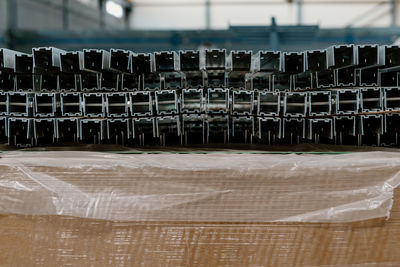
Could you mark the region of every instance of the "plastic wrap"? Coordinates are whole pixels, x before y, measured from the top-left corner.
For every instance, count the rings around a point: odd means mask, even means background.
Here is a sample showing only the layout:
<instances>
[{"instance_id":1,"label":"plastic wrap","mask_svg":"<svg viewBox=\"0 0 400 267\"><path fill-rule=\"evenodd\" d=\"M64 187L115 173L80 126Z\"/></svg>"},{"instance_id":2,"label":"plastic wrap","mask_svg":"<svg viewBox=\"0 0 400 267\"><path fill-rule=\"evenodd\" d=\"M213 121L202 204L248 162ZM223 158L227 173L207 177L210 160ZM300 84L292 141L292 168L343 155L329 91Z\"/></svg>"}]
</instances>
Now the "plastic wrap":
<instances>
[{"instance_id":1,"label":"plastic wrap","mask_svg":"<svg viewBox=\"0 0 400 267\"><path fill-rule=\"evenodd\" d=\"M313 155L227 154L223 153L201 154L118 154L91 152L59 152L4 152L0 161L0 214L40 215L61 215L85 218L116 221L209 222L239 223L292 222L352 222L384 217L389 217L393 199L393 192L400 182L400 154L384 152L355 153L334 155Z\"/></svg>"}]
</instances>

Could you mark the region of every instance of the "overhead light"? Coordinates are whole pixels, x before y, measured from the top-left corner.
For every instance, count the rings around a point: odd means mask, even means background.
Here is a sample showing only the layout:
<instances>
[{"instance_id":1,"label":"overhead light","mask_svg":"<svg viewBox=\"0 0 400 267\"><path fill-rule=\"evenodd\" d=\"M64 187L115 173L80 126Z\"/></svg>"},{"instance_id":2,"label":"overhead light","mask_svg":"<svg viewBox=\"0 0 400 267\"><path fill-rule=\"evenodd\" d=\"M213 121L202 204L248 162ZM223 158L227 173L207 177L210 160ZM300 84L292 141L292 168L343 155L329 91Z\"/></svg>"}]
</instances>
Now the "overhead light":
<instances>
[{"instance_id":1,"label":"overhead light","mask_svg":"<svg viewBox=\"0 0 400 267\"><path fill-rule=\"evenodd\" d=\"M106 12L118 18L122 18L123 16L123 7L119 4L114 1L107 1L106 4Z\"/></svg>"}]
</instances>

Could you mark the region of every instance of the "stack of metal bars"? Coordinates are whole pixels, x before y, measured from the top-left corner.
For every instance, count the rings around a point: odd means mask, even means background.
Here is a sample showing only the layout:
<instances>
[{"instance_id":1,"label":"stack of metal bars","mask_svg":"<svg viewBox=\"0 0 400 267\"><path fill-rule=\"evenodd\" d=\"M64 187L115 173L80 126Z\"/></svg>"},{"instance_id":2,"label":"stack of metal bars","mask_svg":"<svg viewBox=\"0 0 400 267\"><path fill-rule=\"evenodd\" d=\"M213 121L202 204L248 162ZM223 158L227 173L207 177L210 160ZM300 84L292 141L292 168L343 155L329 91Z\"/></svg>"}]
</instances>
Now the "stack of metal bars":
<instances>
[{"instance_id":1,"label":"stack of metal bars","mask_svg":"<svg viewBox=\"0 0 400 267\"><path fill-rule=\"evenodd\" d=\"M400 47L396 45L350 45L334 45L320 50L297 52L261 51L227 51L223 49L216 49L197 51L163 51L145 54L122 49L100 50L66 51L52 47L33 48L31 54L17 52L7 49L0 49L0 138L12 145L21 146L43 145L64 142L110 143L131 146L157 145L220 144L236 143L251 144L294 144L302 142L360 145L397 145L400 128L400 94L399 83L400 61Z\"/></svg>"}]
</instances>

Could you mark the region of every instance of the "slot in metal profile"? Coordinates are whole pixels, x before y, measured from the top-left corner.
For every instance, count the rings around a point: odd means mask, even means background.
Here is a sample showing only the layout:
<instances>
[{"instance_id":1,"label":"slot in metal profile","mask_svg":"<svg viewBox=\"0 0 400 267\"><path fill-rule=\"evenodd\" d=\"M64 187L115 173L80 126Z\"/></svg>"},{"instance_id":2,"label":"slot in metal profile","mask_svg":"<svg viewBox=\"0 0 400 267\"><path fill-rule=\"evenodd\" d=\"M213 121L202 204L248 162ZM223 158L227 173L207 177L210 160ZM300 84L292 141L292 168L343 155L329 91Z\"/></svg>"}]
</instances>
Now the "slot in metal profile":
<instances>
[{"instance_id":1,"label":"slot in metal profile","mask_svg":"<svg viewBox=\"0 0 400 267\"><path fill-rule=\"evenodd\" d=\"M33 97L32 93L20 92L8 92L7 97L7 115L12 116L23 116L27 117L31 115L32 113L32 105Z\"/></svg>"},{"instance_id":2,"label":"slot in metal profile","mask_svg":"<svg viewBox=\"0 0 400 267\"><path fill-rule=\"evenodd\" d=\"M235 115L250 115L253 113L254 105L254 91L243 90L239 90L237 91L232 91L232 114Z\"/></svg>"},{"instance_id":3,"label":"slot in metal profile","mask_svg":"<svg viewBox=\"0 0 400 267\"><path fill-rule=\"evenodd\" d=\"M110 52L105 50L99 49L84 49L83 52L83 66L84 70L94 72L101 72L105 70L109 70L110 68Z\"/></svg>"},{"instance_id":4,"label":"slot in metal profile","mask_svg":"<svg viewBox=\"0 0 400 267\"><path fill-rule=\"evenodd\" d=\"M137 92L132 92L129 94L129 98L131 114L133 116L152 116L153 114L153 97L151 92L147 91L135 91Z\"/></svg>"},{"instance_id":5,"label":"slot in metal profile","mask_svg":"<svg viewBox=\"0 0 400 267\"><path fill-rule=\"evenodd\" d=\"M278 117L266 117L260 118L259 116L258 121L258 135L259 139L264 140L266 140L268 145L275 144L276 140L277 139L281 139L283 134L282 131L282 119Z\"/></svg>"},{"instance_id":6,"label":"slot in metal profile","mask_svg":"<svg viewBox=\"0 0 400 267\"><path fill-rule=\"evenodd\" d=\"M281 70L281 52L279 51L260 51L255 55L252 68L254 72L277 72Z\"/></svg>"},{"instance_id":7,"label":"slot in metal profile","mask_svg":"<svg viewBox=\"0 0 400 267\"><path fill-rule=\"evenodd\" d=\"M328 67L331 68L336 69L345 68L353 66L357 66L359 62L358 57L358 51L355 45L353 44L349 44L347 45L334 45L327 48L328 54Z\"/></svg>"},{"instance_id":8,"label":"slot in metal profile","mask_svg":"<svg viewBox=\"0 0 400 267\"><path fill-rule=\"evenodd\" d=\"M34 48L32 49L33 59L33 68L35 73L40 73L44 72L51 71L59 72L61 68L61 62L60 57L61 53L65 52L66 51L53 47L40 47L38 48Z\"/></svg>"},{"instance_id":9,"label":"slot in metal profile","mask_svg":"<svg viewBox=\"0 0 400 267\"><path fill-rule=\"evenodd\" d=\"M325 50L316 50L306 51L305 54L305 59L306 57L305 64L305 71L309 71L313 72L322 71L328 69L328 54L327 50L323 49Z\"/></svg>"},{"instance_id":10,"label":"slot in metal profile","mask_svg":"<svg viewBox=\"0 0 400 267\"><path fill-rule=\"evenodd\" d=\"M132 59L131 54L132 52L127 50L119 49L111 49L110 52L110 69L123 73L130 73L132 68L131 65L131 61Z\"/></svg>"},{"instance_id":11,"label":"slot in metal profile","mask_svg":"<svg viewBox=\"0 0 400 267\"><path fill-rule=\"evenodd\" d=\"M357 114L359 110L360 102L360 93L358 89L341 89L336 91L335 106L336 104L336 114L344 115Z\"/></svg>"},{"instance_id":12,"label":"slot in metal profile","mask_svg":"<svg viewBox=\"0 0 400 267\"><path fill-rule=\"evenodd\" d=\"M128 94L119 92L120 93L109 93L105 94L106 99L106 112L109 117L128 117L129 115L129 105Z\"/></svg>"},{"instance_id":13,"label":"slot in metal profile","mask_svg":"<svg viewBox=\"0 0 400 267\"><path fill-rule=\"evenodd\" d=\"M79 140L80 128L79 120L80 119L71 117L69 118L57 118L56 121L56 139L59 140L72 140L73 142L77 142L78 138Z\"/></svg>"},{"instance_id":14,"label":"slot in metal profile","mask_svg":"<svg viewBox=\"0 0 400 267\"><path fill-rule=\"evenodd\" d=\"M383 97L384 95L381 89L382 88L362 88L360 91L360 101L361 111L364 112L375 112L382 111L384 110L384 106Z\"/></svg>"},{"instance_id":15,"label":"slot in metal profile","mask_svg":"<svg viewBox=\"0 0 400 267\"><path fill-rule=\"evenodd\" d=\"M229 92L230 90L226 88L208 88L207 93L207 113L222 114L228 113L229 109Z\"/></svg>"},{"instance_id":16,"label":"slot in metal profile","mask_svg":"<svg viewBox=\"0 0 400 267\"><path fill-rule=\"evenodd\" d=\"M82 95L83 107L83 112L84 116L91 117L104 117L105 115L105 106L106 106L104 94L100 93L85 93Z\"/></svg>"},{"instance_id":17,"label":"slot in metal profile","mask_svg":"<svg viewBox=\"0 0 400 267\"><path fill-rule=\"evenodd\" d=\"M156 110L158 115L164 115L177 114L179 110L178 105L178 96L175 90L164 90L160 91L156 91L155 94L155 100Z\"/></svg>"},{"instance_id":18,"label":"slot in metal profile","mask_svg":"<svg viewBox=\"0 0 400 267\"><path fill-rule=\"evenodd\" d=\"M306 116L307 110L307 93L301 92L286 92L284 96L284 109L283 114L284 116L288 116L297 117Z\"/></svg>"},{"instance_id":19,"label":"slot in metal profile","mask_svg":"<svg viewBox=\"0 0 400 267\"><path fill-rule=\"evenodd\" d=\"M183 89L181 93L181 102L180 109L181 113L187 114L194 113L200 114L203 110L203 89L189 88L187 89Z\"/></svg>"},{"instance_id":20,"label":"slot in metal profile","mask_svg":"<svg viewBox=\"0 0 400 267\"><path fill-rule=\"evenodd\" d=\"M257 104L257 115L260 116L279 116L281 107L281 96L280 92L275 92L261 91L258 93Z\"/></svg>"},{"instance_id":21,"label":"slot in metal profile","mask_svg":"<svg viewBox=\"0 0 400 267\"><path fill-rule=\"evenodd\" d=\"M329 91L317 91L315 92L310 92L309 95L309 102L308 100L309 108L309 112L310 116L328 116L332 114L332 101L331 92Z\"/></svg>"},{"instance_id":22,"label":"slot in metal profile","mask_svg":"<svg viewBox=\"0 0 400 267\"><path fill-rule=\"evenodd\" d=\"M309 119L309 134L308 139L310 140L314 140L315 143L319 143L321 137L327 139L334 139L334 123L332 118L311 118L313 119Z\"/></svg>"},{"instance_id":23,"label":"slot in metal profile","mask_svg":"<svg viewBox=\"0 0 400 267\"><path fill-rule=\"evenodd\" d=\"M393 88L383 88L384 92L384 102L385 110L389 111L393 111L400 110L400 89L396 87L391 87Z\"/></svg>"},{"instance_id":24,"label":"slot in metal profile","mask_svg":"<svg viewBox=\"0 0 400 267\"><path fill-rule=\"evenodd\" d=\"M58 94L54 93L35 93L34 96L34 105L33 112L34 116L39 117L53 117L56 115L57 111L57 98Z\"/></svg>"},{"instance_id":25,"label":"slot in metal profile","mask_svg":"<svg viewBox=\"0 0 400 267\"><path fill-rule=\"evenodd\" d=\"M126 140L131 138L131 129L130 122L131 120L127 118L113 118L107 120L107 139L110 140L115 140L115 144L118 144L125 145Z\"/></svg>"},{"instance_id":26,"label":"slot in metal profile","mask_svg":"<svg viewBox=\"0 0 400 267\"><path fill-rule=\"evenodd\" d=\"M60 93L60 101L61 115L64 116L72 116L70 117L78 116L82 116L83 114L82 102L81 93L73 92L63 92L65 93Z\"/></svg>"},{"instance_id":27,"label":"slot in metal profile","mask_svg":"<svg viewBox=\"0 0 400 267\"><path fill-rule=\"evenodd\" d=\"M79 122L79 131L80 129L79 135L80 141L85 140L89 141L93 140L94 145L95 144L99 143L106 138L106 120L104 119L93 119L86 118L84 119L80 119Z\"/></svg>"},{"instance_id":28,"label":"slot in metal profile","mask_svg":"<svg viewBox=\"0 0 400 267\"><path fill-rule=\"evenodd\" d=\"M281 68L284 73L294 74L302 72L304 72L305 68L305 53L303 52L284 52L283 55L282 66Z\"/></svg>"}]
</instances>

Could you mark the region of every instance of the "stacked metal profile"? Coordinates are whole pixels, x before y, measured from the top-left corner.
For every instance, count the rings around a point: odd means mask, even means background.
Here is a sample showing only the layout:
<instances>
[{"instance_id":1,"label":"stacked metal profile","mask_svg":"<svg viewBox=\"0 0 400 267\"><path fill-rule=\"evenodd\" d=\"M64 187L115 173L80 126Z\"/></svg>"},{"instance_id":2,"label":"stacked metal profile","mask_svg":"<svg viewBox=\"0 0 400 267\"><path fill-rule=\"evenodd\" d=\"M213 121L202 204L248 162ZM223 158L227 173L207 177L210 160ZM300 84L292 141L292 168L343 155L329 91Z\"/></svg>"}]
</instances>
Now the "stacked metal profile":
<instances>
[{"instance_id":1,"label":"stacked metal profile","mask_svg":"<svg viewBox=\"0 0 400 267\"><path fill-rule=\"evenodd\" d=\"M0 48L0 137L12 145L25 146L63 142L115 143L125 145L145 145L229 143L297 143L306 141L342 144L392 145L398 143L398 133L400 129L400 97L399 81L400 63L400 46L360 45L340 45L317 51L293 52L260 51L256 55L248 51L232 51L228 54L223 50L218 49L201 51L159 52L146 54L114 49L110 51L91 49L74 52L64 51L53 47L33 48L31 55Z\"/></svg>"}]
</instances>

